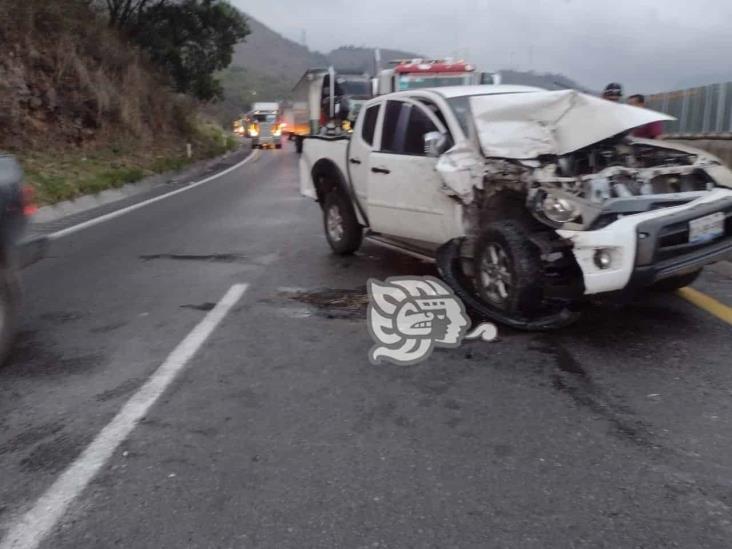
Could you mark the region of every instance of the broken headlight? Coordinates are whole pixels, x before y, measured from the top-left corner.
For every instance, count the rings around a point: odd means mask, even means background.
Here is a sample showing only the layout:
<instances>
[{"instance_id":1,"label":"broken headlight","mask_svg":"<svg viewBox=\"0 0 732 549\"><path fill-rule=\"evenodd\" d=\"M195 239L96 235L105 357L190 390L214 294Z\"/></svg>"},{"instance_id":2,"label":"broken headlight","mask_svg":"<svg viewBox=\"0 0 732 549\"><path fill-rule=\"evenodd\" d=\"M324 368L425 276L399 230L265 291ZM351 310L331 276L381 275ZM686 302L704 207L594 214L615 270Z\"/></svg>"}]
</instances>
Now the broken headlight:
<instances>
[{"instance_id":1,"label":"broken headlight","mask_svg":"<svg viewBox=\"0 0 732 549\"><path fill-rule=\"evenodd\" d=\"M581 214L581 209L570 200L562 197L555 196L551 194L547 194L541 202L541 210L546 218L556 223L567 223L575 220L579 218Z\"/></svg>"}]
</instances>

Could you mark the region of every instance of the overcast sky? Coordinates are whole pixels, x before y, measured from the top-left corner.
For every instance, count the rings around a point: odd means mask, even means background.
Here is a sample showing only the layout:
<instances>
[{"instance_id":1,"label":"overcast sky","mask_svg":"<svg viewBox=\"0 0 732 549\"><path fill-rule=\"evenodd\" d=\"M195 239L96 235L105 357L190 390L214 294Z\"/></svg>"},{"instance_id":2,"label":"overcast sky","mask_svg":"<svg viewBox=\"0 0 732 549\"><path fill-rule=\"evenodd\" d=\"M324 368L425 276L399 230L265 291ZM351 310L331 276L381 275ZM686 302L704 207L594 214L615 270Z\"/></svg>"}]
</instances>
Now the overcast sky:
<instances>
[{"instance_id":1,"label":"overcast sky","mask_svg":"<svg viewBox=\"0 0 732 549\"><path fill-rule=\"evenodd\" d=\"M668 89L690 80L732 80L729 57L732 52L732 3L724 0L242 0L229 1L283 35L299 42L305 30L310 49L328 51L341 45L378 46L410 50L433 56L458 56L474 62L484 71L514 66L523 70L560 72L593 89L599 89L612 80L622 82L628 92L650 92Z\"/></svg>"}]
</instances>

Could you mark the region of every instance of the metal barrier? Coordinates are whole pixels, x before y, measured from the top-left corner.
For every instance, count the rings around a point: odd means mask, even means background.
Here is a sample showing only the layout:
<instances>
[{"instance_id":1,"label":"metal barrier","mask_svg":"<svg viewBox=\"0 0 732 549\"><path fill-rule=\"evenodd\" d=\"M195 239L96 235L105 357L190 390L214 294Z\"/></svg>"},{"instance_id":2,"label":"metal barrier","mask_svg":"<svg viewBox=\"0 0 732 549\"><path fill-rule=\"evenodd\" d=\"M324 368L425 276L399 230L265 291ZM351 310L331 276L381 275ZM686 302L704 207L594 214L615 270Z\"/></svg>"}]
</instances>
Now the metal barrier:
<instances>
[{"instance_id":1,"label":"metal barrier","mask_svg":"<svg viewBox=\"0 0 732 549\"><path fill-rule=\"evenodd\" d=\"M681 90L654 94L646 97L646 108L663 112L676 117L677 121L669 121L664 123L665 134L694 137L716 137L731 138L732 126L732 82L728 82Z\"/></svg>"}]
</instances>

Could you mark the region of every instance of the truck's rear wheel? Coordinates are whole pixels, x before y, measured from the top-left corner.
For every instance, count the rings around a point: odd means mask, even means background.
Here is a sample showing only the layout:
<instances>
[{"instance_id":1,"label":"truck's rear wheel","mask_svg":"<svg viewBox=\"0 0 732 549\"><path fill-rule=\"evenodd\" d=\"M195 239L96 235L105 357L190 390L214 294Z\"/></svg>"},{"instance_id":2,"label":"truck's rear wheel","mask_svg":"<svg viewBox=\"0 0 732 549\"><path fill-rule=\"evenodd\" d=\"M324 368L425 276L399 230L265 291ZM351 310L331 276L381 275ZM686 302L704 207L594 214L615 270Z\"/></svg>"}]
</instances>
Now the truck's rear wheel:
<instances>
[{"instance_id":1,"label":"truck's rear wheel","mask_svg":"<svg viewBox=\"0 0 732 549\"><path fill-rule=\"evenodd\" d=\"M520 224L512 221L500 221L487 224L476 241L474 255L474 284L479 297L489 305L510 314L531 315L541 309L543 291L541 258L539 249L524 236L525 232Z\"/></svg>"},{"instance_id":2,"label":"truck's rear wheel","mask_svg":"<svg viewBox=\"0 0 732 549\"><path fill-rule=\"evenodd\" d=\"M359 224L349 199L340 190L334 189L326 195L323 209L325 233L330 246L336 254L343 255L351 254L360 248L363 234L362 228Z\"/></svg>"}]
</instances>

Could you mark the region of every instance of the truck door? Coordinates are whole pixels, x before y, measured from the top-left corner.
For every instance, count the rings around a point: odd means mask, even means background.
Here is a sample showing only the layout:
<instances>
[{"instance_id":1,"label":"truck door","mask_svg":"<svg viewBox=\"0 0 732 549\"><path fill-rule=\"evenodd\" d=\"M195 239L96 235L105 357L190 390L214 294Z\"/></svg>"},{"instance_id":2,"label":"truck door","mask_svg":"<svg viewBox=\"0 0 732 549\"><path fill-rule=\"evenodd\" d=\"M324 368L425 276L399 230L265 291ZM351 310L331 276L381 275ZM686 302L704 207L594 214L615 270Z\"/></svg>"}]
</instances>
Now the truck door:
<instances>
[{"instance_id":1,"label":"truck door","mask_svg":"<svg viewBox=\"0 0 732 549\"><path fill-rule=\"evenodd\" d=\"M366 108L359 118L351 138L347 160L350 177L356 197L361 205L365 206L367 199L370 154L376 145L375 141L381 108L381 102Z\"/></svg>"},{"instance_id":2,"label":"truck door","mask_svg":"<svg viewBox=\"0 0 732 549\"><path fill-rule=\"evenodd\" d=\"M374 150L370 155L368 179L368 213L371 229L378 233L404 239L411 239L433 244L441 244L453 236L454 221L458 205L441 190L443 182L436 168L437 159L425 155L424 135L430 132L439 131L448 134L447 129L433 113L423 105L408 99L387 101L384 107L381 137L378 150Z\"/></svg>"}]
</instances>

